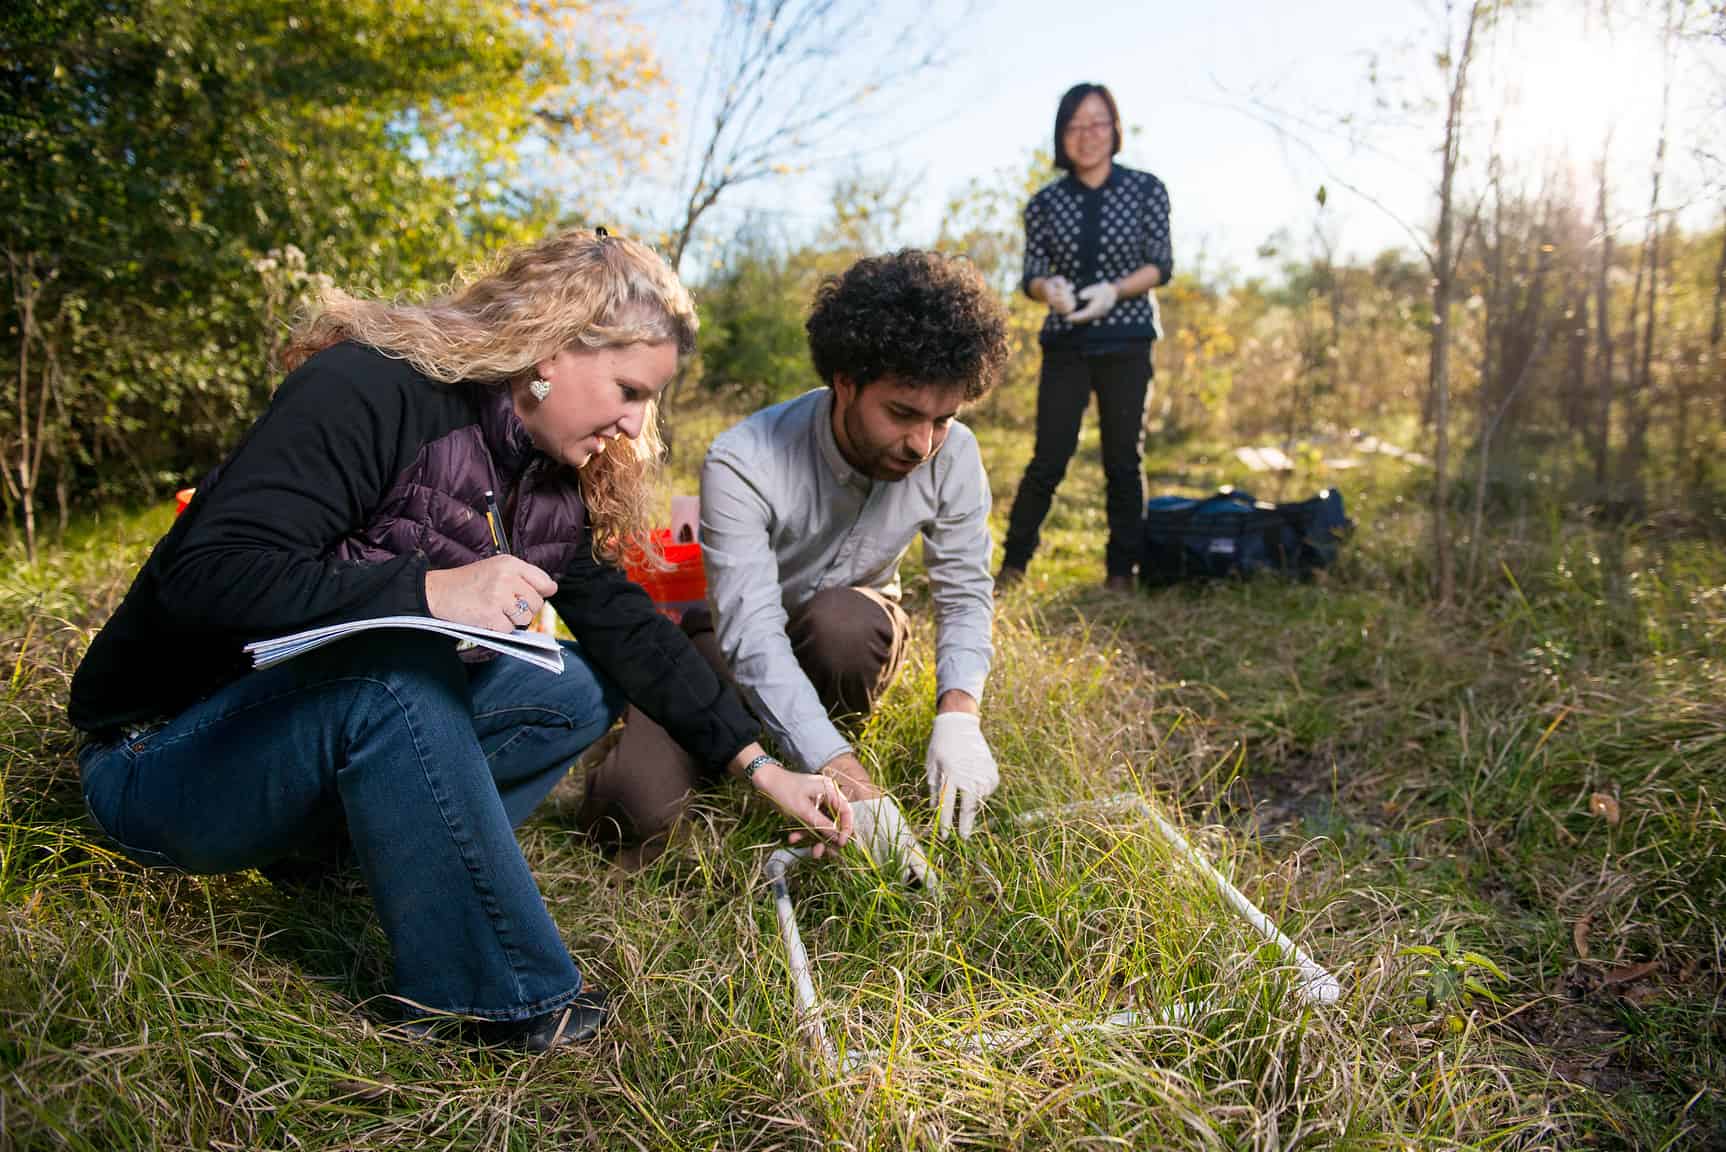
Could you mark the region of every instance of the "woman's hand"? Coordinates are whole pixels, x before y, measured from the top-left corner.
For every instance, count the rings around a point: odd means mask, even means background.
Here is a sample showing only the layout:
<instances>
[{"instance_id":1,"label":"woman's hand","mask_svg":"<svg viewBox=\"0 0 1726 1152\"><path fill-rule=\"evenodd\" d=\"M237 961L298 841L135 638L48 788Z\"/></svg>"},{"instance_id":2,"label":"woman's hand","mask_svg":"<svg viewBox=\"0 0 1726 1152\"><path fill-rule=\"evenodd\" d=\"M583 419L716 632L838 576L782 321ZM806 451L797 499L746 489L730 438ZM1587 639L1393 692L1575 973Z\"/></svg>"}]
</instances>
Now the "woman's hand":
<instances>
[{"instance_id":1,"label":"woman's hand","mask_svg":"<svg viewBox=\"0 0 1726 1152\"><path fill-rule=\"evenodd\" d=\"M1056 275L1040 279L1037 283L1043 300L1058 315L1064 316L1072 312L1076 306L1076 301L1073 285L1064 277Z\"/></svg>"},{"instance_id":2,"label":"woman's hand","mask_svg":"<svg viewBox=\"0 0 1726 1152\"><path fill-rule=\"evenodd\" d=\"M426 576L426 600L432 616L440 619L500 631L509 631L531 623L545 599L557 591L557 582L540 568L512 555L499 554L457 568L429 571Z\"/></svg>"},{"instance_id":3,"label":"woman's hand","mask_svg":"<svg viewBox=\"0 0 1726 1152\"><path fill-rule=\"evenodd\" d=\"M763 764L756 771L751 782L784 816L817 834L812 853L816 857L822 856L826 843L841 848L849 839L854 828L851 806L840 793L836 784L827 776L790 771L777 763ZM803 838L803 833L794 830L789 838L794 844Z\"/></svg>"},{"instance_id":4,"label":"woman's hand","mask_svg":"<svg viewBox=\"0 0 1726 1152\"><path fill-rule=\"evenodd\" d=\"M1075 325L1094 321L1102 318L1114 307L1119 297L1119 292L1114 283L1105 279L1078 291L1078 299L1086 301L1085 306L1067 316L1068 321Z\"/></svg>"}]
</instances>

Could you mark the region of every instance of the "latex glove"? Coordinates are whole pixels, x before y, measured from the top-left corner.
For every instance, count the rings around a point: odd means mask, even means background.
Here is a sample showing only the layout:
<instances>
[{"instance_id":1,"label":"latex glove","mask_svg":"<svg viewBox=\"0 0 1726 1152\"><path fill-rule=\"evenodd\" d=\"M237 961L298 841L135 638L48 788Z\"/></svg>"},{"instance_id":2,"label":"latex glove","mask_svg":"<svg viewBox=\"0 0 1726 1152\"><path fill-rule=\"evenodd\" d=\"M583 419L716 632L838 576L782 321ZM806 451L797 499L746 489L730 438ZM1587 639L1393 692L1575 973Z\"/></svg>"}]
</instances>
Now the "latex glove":
<instances>
[{"instance_id":1,"label":"latex glove","mask_svg":"<svg viewBox=\"0 0 1726 1152\"><path fill-rule=\"evenodd\" d=\"M855 838L877 868L894 869L896 877L902 883L920 885L932 893L937 890L938 884L920 845L911 830L900 808L890 795L882 795L876 798L851 802L852 826Z\"/></svg>"},{"instance_id":2,"label":"latex glove","mask_svg":"<svg viewBox=\"0 0 1726 1152\"><path fill-rule=\"evenodd\" d=\"M1074 290L1070 281L1061 276L1046 277L1043 283L1043 294L1045 301L1054 312L1063 316L1072 312L1076 305Z\"/></svg>"},{"instance_id":3,"label":"latex glove","mask_svg":"<svg viewBox=\"0 0 1726 1152\"><path fill-rule=\"evenodd\" d=\"M1076 324L1085 323L1102 318L1111 310L1118 300L1118 291L1112 282L1100 281L1079 291L1078 299L1086 301L1086 305L1068 316L1069 322Z\"/></svg>"},{"instance_id":4,"label":"latex glove","mask_svg":"<svg viewBox=\"0 0 1726 1152\"><path fill-rule=\"evenodd\" d=\"M995 759L981 732L979 717L965 712L947 712L936 715L926 758L926 777L931 805L938 813L938 832L944 836L951 834L955 805L958 811L958 830L961 838L970 838L980 804L999 787L999 774Z\"/></svg>"}]
</instances>

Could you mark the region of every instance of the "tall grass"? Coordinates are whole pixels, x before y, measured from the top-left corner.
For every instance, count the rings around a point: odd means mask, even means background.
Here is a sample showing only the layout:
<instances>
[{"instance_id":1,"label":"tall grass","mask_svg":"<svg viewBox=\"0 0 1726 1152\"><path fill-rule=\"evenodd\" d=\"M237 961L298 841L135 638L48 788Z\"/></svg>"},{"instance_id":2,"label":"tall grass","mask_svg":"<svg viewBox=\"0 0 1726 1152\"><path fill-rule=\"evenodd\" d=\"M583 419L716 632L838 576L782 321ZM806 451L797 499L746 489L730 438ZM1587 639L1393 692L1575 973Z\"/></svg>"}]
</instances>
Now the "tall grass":
<instances>
[{"instance_id":1,"label":"tall grass","mask_svg":"<svg viewBox=\"0 0 1726 1152\"><path fill-rule=\"evenodd\" d=\"M1001 605L985 722L1005 783L976 838L930 845L944 884L940 899L899 889L854 856L800 872L794 893L832 1035L865 1063L830 1074L800 1035L760 865L782 830L763 806L730 789L703 798L679 846L640 873L622 874L570 832L564 792L521 835L549 905L582 965L617 996L617 1020L593 1046L540 1059L397 1040L369 1023L368 1002L388 989L387 952L357 880L281 888L252 873L204 879L148 872L110 853L82 820L63 704L69 670L166 521L163 511L107 515L30 569L13 557L0 581L0 659L8 677L0 813L0 1148L1218 1148L1665 1147L1726 1140L1721 995L1726 726L1719 711L1726 563L1704 547L1549 519L1493 546L1493 580L1453 614L1435 617L1419 595L1419 516L1404 474L1361 472L1346 489L1362 528L1341 570L1309 586L1266 582L1127 598L1101 593L1102 504L1095 464L1082 456L1063 490L1032 580ZM1185 822L1195 844L1342 979L1349 992L1335 1008L1303 1007L1281 962L1134 821L1093 814L1022 828L1013 813L1136 789ZM932 719L932 634L921 622L911 663L860 737L861 750L921 823L922 754ZM1059 1033L1061 1023L1185 1003L1204 1005L1192 1018L1103 1033ZM1005 431L986 446L1002 518L1029 443ZM1445 981L1471 951L1496 964L1485 998ZM1004 1047L977 1049L967 1038L998 1029L1026 1030ZM913 558L906 585L918 621L927 591Z\"/></svg>"}]
</instances>

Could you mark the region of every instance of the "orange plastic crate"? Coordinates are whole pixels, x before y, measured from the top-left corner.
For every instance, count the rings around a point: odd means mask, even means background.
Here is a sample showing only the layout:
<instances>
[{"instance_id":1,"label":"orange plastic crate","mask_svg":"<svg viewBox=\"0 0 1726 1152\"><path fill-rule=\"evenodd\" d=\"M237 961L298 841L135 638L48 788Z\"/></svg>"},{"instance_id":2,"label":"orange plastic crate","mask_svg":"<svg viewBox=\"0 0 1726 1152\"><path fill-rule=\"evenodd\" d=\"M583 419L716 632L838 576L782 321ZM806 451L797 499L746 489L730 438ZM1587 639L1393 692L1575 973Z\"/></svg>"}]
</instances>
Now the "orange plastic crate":
<instances>
[{"instance_id":1,"label":"orange plastic crate","mask_svg":"<svg viewBox=\"0 0 1726 1152\"><path fill-rule=\"evenodd\" d=\"M646 590L660 611L674 620L680 620L684 611L705 604L707 592L701 544L697 543L673 543L669 529L655 529L651 536L670 567L663 570L650 569L641 561L625 563L626 574Z\"/></svg>"}]
</instances>

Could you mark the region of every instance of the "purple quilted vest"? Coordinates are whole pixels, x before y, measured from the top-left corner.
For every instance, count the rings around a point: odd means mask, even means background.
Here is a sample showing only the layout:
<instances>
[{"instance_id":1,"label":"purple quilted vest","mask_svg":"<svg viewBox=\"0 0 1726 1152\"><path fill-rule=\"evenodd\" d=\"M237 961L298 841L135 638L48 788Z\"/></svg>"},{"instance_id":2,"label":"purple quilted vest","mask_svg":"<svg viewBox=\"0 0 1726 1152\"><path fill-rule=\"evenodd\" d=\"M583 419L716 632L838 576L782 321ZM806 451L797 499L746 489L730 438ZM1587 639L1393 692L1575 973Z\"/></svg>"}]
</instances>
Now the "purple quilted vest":
<instances>
[{"instance_id":1,"label":"purple quilted vest","mask_svg":"<svg viewBox=\"0 0 1726 1152\"><path fill-rule=\"evenodd\" d=\"M435 570L458 567L493 554L493 546L483 512L485 491L492 490L503 509L512 551L559 579L580 546L586 517L575 473L536 451L513 408L506 389L486 387L479 391L480 420L425 444L388 491L368 524L344 537L333 550L336 556L357 563L374 563L422 550Z\"/></svg>"}]
</instances>

